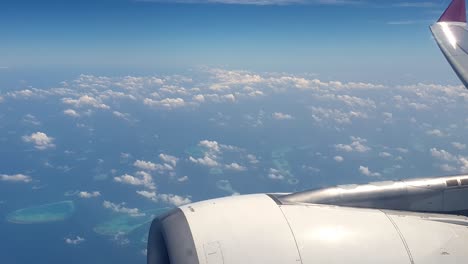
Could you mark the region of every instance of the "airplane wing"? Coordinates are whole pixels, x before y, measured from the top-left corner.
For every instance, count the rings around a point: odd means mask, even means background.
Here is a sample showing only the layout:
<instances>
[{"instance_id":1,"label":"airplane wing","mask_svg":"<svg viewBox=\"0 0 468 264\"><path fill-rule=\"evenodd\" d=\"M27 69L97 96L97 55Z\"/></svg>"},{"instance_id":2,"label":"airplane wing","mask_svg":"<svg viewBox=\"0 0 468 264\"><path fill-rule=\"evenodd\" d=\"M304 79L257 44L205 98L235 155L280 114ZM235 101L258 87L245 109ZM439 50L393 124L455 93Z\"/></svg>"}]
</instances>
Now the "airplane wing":
<instances>
[{"instance_id":1,"label":"airplane wing","mask_svg":"<svg viewBox=\"0 0 468 264\"><path fill-rule=\"evenodd\" d=\"M453 69L466 88L468 88L468 29L466 21L466 13L465 0L453 0L437 22L430 27L432 33L436 41L442 52Z\"/></svg>"}]
</instances>

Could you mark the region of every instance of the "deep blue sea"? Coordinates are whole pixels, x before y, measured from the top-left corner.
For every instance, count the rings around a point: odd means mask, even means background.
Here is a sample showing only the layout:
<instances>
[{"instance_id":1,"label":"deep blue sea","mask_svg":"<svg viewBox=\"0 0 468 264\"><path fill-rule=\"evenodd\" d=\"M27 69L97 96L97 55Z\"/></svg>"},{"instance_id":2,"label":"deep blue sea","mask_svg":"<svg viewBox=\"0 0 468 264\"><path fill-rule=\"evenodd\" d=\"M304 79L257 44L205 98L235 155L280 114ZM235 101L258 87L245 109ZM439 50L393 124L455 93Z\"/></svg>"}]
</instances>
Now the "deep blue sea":
<instances>
[{"instance_id":1,"label":"deep blue sea","mask_svg":"<svg viewBox=\"0 0 468 264\"><path fill-rule=\"evenodd\" d=\"M178 206L184 203L231 195L265 192L290 192L333 185L464 173L468 172L466 135L468 128L468 92L460 86L409 83L405 86L384 86L380 84L323 82L313 77L282 73L249 72L232 69L201 68L180 71L166 70L143 71L72 69L8 69L0 71L0 235L0 258L2 263L145 263L145 236L148 224L130 232L111 235L97 234L94 229L97 225L122 216L134 217L152 209ZM17 210L65 200L72 200L76 208L71 216L61 221L40 223L18 224L7 221L7 215Z\"/></svg>"}]
</instances>

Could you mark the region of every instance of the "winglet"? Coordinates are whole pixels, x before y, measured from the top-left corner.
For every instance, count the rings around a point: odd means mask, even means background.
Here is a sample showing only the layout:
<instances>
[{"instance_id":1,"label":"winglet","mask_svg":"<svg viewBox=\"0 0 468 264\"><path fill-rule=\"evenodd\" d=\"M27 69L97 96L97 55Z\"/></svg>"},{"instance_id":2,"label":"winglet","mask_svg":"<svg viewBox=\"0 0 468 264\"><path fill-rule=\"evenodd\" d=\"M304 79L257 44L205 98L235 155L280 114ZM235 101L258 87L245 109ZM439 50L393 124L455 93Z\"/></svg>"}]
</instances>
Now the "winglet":
<instances>
[{"instance_id":1,"label":"winglet","mask_svg":"<svg viewBox=\"0 0 468 264\"><path fill-rule=\"evenodd\" d=\"M465 0L452 0L452 1L448 7L439 19L438 22L465 22L467 21L466 16L466 11Z\"/></svg>"}]
</instances>

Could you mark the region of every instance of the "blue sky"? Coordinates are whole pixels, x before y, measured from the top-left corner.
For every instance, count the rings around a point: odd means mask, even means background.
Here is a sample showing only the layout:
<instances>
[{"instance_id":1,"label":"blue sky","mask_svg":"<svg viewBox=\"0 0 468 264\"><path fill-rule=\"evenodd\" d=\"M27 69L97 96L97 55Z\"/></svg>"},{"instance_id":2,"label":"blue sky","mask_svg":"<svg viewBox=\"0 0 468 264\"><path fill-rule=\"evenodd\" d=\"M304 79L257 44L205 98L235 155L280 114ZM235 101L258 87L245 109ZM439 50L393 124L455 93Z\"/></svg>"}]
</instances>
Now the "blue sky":
<instances>
[{"instance_id":1,"label":"blue sky","mask_svg":"<svg viewBox=\"0 0 468 264\"><path fill-rule=\"evenodd\" d=\"M262 71L280 71L314 74L326 80L338 79L356 81L360 80L385 82L416 81L457 83L456 78L444 61L431 37L428 26L432 21L436 20L449 1L397 1L275 0L253 1L229 0L133 1L129 0L39 1L20 0L16 1L3 1L0 5L0 33L3 39L0 44L0 67L11 69L63 68L98 69L137 69L142 72L150 70L185 69L202 66L211 66Z\"/></svg>"}]
</instances>

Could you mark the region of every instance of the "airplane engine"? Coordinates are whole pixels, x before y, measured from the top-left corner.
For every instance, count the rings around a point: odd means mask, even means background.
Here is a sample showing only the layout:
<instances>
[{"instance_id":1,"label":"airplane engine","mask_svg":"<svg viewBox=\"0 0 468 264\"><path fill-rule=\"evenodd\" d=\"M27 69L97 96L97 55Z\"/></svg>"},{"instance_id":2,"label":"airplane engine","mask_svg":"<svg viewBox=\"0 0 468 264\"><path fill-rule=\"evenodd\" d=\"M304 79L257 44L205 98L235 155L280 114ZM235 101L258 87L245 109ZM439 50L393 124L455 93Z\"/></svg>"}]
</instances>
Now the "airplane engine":
<instances>
[{"instance_id":1,"label":"airplane engine","mask_svg":"<svg viewBox=\"0 0 468 264\"><path fill-rule=\"evenodd\" d=\"M235 196L205 201L182 206L154 220L149 233L147 257L148 264L258 264L368 263L468 263L468 221L467 217L436 214L427 214L385 210L298 203L283 203L275 195L265 194Z\"/></svg>"}]
</instances>

